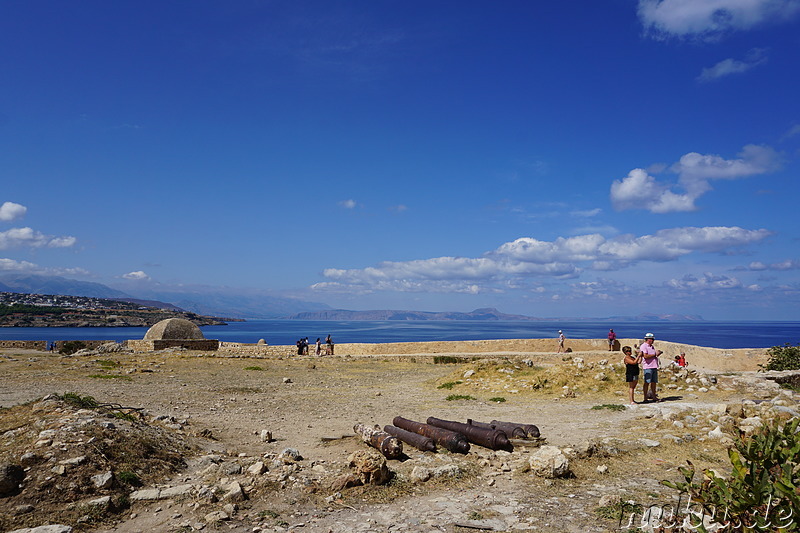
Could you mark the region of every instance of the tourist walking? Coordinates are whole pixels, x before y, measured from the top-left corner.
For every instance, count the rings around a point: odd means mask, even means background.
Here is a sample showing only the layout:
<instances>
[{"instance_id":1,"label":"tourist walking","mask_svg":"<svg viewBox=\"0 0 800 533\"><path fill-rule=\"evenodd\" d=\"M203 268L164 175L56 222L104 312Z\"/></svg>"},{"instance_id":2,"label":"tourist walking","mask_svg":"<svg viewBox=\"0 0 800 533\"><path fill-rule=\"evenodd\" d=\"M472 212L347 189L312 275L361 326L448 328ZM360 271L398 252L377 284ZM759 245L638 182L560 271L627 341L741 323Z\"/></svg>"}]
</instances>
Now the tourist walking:
<instances>
[{"instance_id":1,"label":"tourist walking","mask_svg":"<svg viewBox=\"0 0 800 533\"><path fill-rule=\"evenodd\" d=\"M630 346L626 346L621 349L624 355L624 362L626 366L626 381L629 387L628 396L629 394L629 402L631 405L635 405L635 391L640 373L639 363L641 362L641 356L638 352L636 356L632 355L632 350Z\"/></svg>"},{"instance_id":2,"label":"tourist walking","mask_svg":"<svg viewBox=\"0 0 800 533\"><path fill-rule=\"evenodd\" d=\"M327 353L329 355L334 355L334 344L333 342L330 334L329 333L325 340Z\"/></svg>"},{"instance_id":3,"label":"tourist walking","mask_svg":"<svg viewBox=\"0 0 800 533\"><path fill-rule=\"evenodd\" d=\"M609 346L608 350L611 351L613 350L616 339L617 338L615 333L613 329L610 329L608 335L608 346Z\"/></svg>"},{"instance_id":4,"label":"tourist walking","mask_svg":"<svg viewBox=\"0 0 800 533\"><path fill-rule=\"evenodd\" d=\"M322 355L321 354L321 343L320 338L317 338L316 341L315 355L318 356Z\"/></svg>"},{"instance_id":5,"label":"tourist walking","mask_svg":"<svg viewBox=\"0 0 800 533\"><path fill-rule=\"evenodd\" d=\"M566 338L562 330L559 330L558 333L558 353L564 352L565 350L565 346L564 348Z\"/></svg>"}]
</instances>

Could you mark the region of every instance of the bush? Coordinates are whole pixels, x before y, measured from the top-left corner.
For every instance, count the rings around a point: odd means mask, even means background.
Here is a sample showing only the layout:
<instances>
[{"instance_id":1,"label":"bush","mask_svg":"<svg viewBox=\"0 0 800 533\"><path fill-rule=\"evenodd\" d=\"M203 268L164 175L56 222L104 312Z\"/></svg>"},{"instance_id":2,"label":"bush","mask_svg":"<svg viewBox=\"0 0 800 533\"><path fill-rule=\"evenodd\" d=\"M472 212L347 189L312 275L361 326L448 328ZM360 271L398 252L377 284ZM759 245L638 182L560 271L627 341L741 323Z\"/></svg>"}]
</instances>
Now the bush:
<instances>
[{"instance_id":1,"label":"bush","mask_svg":"<svg viewBox=\"0 0 800 533\"><path fill-rule=\"evenodd\" d=\"M433 359L434 364L457 364L463 362L461 358L453 356L434 356Z\"/></svg>"},{"instance_id":2,"label":"bush","mask_svg":"<svg viewBox=\"0 0 800 533\"><path fill-rule=\"evenodd\" d=\"M695 467L687 460L689 466L679 468L686 481L680 482L662 481L662 484L688 494L693 502L702 506L705 517L716 523L732 527L731 531L792 531L798 519L796 515L800 505L800 437L798 431L799 419L794 419L781 427L777 421L750 437L737 438L733 448L729 449L729 456L733 468L730 478L720 478L712 471L706 470L702 483L694 483ZM705 531L702 524L698 524L699 531Z\"/></svg>"},{"instance_id":3,"label":"bush","mask_svg":"<svg viewBox=\"0 0 800 533\"><path fill-rule=\"evenodd\" d=\"M800 344L792 346L789 342L782 346L775 346L767 350L767 354L769 359L766 365L759 365L762 371L777 370L796 370L800 369Z\"/></svg>"},{"instance_id":4,"label":"bush","mask_svg":"<svg viewBox=\"0 0 800 533\"><path fill-rule=\"evenodd\" d=\"M67 341L63 344L61 349L59 351L60 354L71 355L82 349L86 348L86 344L81 341L77 340L75 341Z\"/></svg>"}]
</instances>

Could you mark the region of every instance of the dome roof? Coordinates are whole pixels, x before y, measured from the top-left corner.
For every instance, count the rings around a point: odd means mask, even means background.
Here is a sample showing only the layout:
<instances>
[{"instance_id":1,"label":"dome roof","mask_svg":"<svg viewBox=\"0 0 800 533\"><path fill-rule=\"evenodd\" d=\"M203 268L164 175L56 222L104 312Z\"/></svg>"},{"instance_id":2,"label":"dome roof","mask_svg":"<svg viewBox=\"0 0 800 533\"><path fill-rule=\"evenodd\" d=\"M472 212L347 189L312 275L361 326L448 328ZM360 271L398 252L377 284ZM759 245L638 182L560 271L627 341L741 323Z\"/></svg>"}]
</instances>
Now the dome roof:
<instances>
[{"instance_id":1,"label":"dome roof","mask_svg":"<svg viewBox=\"0 0 800 533\"><path fill-rule=\"evenodd\" d=\"M199 327L190 321L182 318L169 318L161 321L152 326L146 333L143 339L146 340L201 340L206 339Z\"/></svg>"}]
</instances>

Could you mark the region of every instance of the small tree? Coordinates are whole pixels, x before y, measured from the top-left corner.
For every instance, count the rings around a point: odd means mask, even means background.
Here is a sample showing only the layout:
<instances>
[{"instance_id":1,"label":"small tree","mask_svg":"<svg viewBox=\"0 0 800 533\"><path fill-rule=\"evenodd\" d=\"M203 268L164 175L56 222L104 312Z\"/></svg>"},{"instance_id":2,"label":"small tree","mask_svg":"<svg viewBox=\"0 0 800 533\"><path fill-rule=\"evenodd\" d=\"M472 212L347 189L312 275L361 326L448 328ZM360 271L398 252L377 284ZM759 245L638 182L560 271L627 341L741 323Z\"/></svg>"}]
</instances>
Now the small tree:
<instances>
[{"instance_id":1,"label":"small tree","mask_svg":"<svg viewBox=\"0 0 800 533\"><path fill-rule=\"evenodd\" d=\"M800 344L792 346L789 342L782 346L775 346L767 350L767 354L769 359L766 365L759 365L761 371L776 370L796 370L800 369Z\"/></svg>"}]
</instances>

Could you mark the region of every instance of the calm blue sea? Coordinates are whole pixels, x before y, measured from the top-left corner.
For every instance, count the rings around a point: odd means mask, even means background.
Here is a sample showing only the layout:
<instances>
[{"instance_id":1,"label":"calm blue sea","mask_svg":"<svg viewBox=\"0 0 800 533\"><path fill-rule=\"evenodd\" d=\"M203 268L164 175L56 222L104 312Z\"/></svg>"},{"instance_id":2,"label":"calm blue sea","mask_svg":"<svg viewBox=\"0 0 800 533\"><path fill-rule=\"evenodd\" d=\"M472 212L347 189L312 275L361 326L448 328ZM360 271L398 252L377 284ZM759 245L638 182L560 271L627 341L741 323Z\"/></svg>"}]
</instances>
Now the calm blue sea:
<instances>
[{"instance_id":1,"label":"calm blue sea","mask_svg":"<svg viewBox=\"0 0 800 533\"><path fill-rule=\"evenodd\" d=\"M319 337L324 340L330 333L335 343L362 342L367 343L534 338L555 338L559 329L563 330L568 339L605 338L609 328L614 328L619 338L640 338L647 332L653 332L657 339L717 348L763 348L787 343L800 344L800 322L722 322L714 321L692 322L628 322L612 323L608 321L532 321L528 322L462 321L310 321L288 320L250 320L245 322L233 322L225 326L208 326L201 328L207 338L235 342L254 343L263 338L271 345L292 345L300 337L308 337L312 343ZM0 340L84 340L99 339L119 341L142 338L146 328L0 328Z\"/></svg>"}]
</instances>

